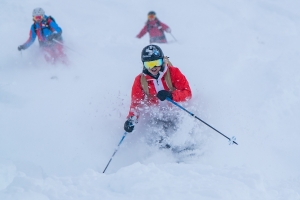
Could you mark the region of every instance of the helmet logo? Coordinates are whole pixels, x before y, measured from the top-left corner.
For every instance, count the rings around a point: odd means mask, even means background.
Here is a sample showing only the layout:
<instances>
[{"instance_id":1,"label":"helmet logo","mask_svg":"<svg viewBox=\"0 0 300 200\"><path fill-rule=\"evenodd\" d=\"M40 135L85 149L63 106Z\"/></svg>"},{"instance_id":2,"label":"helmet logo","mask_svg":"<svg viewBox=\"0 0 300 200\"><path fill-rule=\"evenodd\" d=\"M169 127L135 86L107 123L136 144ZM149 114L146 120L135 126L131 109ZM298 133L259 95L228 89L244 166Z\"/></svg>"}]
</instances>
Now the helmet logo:
<instances>
[{"instance_id":1,"label":"helmet logo","mask_svg":"<svg viewBox=\"0 0 300 200\"><path fill-rule=\"evenodd\" d=\"M154 47L152 46L148 46L150 47L145 50L148 54L148 56L152 56L153 54L157 56L159 55L159 51Z\"/></svg>"}]
</instances>

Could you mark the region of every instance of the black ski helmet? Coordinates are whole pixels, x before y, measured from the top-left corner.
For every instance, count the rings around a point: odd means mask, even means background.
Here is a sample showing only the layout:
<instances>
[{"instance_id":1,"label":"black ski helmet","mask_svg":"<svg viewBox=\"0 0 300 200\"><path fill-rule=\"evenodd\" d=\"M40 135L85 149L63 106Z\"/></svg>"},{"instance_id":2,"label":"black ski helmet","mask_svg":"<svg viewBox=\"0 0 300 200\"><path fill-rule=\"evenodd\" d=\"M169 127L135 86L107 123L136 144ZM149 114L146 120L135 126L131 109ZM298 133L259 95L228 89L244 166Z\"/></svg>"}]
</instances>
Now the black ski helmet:
<instances>
[{"instance_id":1,"label":"black ski helmet","mask_svg":"<svg viewBox=\"0 0 300 200\"><path fill-rule=\"evenodd\" d=\"M153 11L151 11L147 14L150 15L155 15L157 14Z\"/></svg>"},{"instance_id":2,"label":"black ski helmet","mask_svg":"<svg viewBox=\"0 0 300 200\"><path fill-rule=\"evenodd\" d=\"M163 52L159 46L155 45L149 45L145 47L144 47L141 53L141 58L142 62L151 61L161 59L165 58L164 57L164 56Z\"/></svg>"}]
</instances>

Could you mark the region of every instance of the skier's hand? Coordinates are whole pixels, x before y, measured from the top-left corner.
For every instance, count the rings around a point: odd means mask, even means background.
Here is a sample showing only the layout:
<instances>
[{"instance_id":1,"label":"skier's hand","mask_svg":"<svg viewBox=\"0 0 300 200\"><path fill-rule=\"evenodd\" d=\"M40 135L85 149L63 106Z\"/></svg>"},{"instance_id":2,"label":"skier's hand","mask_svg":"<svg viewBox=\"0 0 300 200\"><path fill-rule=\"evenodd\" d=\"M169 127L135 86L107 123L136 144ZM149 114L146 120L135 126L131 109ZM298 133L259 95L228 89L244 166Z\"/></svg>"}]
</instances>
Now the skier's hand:
<instances>
[{"instance_id":1,"label":"skier's hand","mask_svg":"<svg viewBox=\"0 0 300 200\"><path fill-rule=\"evenodd\" d=\"M52 34L47 37L48 42L49 41L52 41L54 39L55 35L55 33Z\"/></svg>"},{"instance_id":2,"label":"skier's hand","mask_svg":"<svg viewBox=\"0 0 300 200\"><path fill-rule=\"evenodd\" d=\"M158 97L156 98L158 98L162 101L164 101L167 97L171 99L172 99L172 95L171 92L164 90L162 90L158 92L156 96Z\"/></svg>"},{"instance_id":3,"label":"skier's hand","mask_svg":"<svg viewBox=\"0 0 300 200\"><path fill-rule=\"evenodd\" d=\"M49 40L47 41L52 41L54 39L59 39L57 38L61 35L57 33L51 33L53 34L49 35L47 39Z\"/></svg>"},{"instance_id":4,"label":"skier's hand","mask_svg":"<svg viewBox=\"0 0 300 200\"><path fill-rule=\"evenodd\" d=\"M19 45L18 48L19 51L24 50L25 50L25 47L23 45Z\"/></svg>"},{"instance_id":5,"label":"skier's hand","mask_svg":"<svg viewBox=\"0 0 300 200\"><path fill-rule=\"evenodd\" d=\"M168 33L171 33L171 29L169 28L168 27L165 31Z\"/></svg>"},{"instance_id":6,"label":"skier's hand","mask_svg":"<svg viewBox=\"0 0 300 200\"><path fill-rule=\"evenodd\" d=\"M130 118L126 120L124 124L124 129L125 131L130 133L131 132L134 130L134 120L131 118Z\"/></svg>"}]
</instances>

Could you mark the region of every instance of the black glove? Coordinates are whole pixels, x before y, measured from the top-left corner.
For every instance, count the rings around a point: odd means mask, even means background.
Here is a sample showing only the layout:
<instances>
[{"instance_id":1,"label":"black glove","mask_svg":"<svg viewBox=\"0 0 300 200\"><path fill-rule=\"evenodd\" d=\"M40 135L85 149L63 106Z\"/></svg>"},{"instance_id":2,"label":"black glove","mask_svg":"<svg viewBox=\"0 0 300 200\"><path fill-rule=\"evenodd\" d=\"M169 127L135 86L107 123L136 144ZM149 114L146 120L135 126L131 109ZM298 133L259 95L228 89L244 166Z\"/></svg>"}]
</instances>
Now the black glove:
<instances>
[{"instance_id":1,"label":"black glove","mask_svg":"<svg viewBox=\"0 0 300 200\"><path fill-rule=\"evenodd\" d=\"M54 39L59 39L57 38L61 35L57 33L53 33L47 37L48 41L52 41Z\"/></svg>"},{"instance_id":2,"label":"black glove","mask_svg":"<svg viewBox=\"0 0 300 200\"><path fill-rule=\"evenodd\" d=\"M19 51L24 50L25 50L25 47L23 45L19 45L18 48Z\"/></svg>"},{"instance_id":3,"label":"black glove","mask_svg":"<svg viewBox=\"0 0 300 200\"><path fill-rule=\"evenodd\" d=\"M132 132L134 128L134 124L132 123L134 123L132 119L133 118L129 118L129 119L125 121L124 125L124 129L125 131L130 133L131 132Z\"/></svg>"},{"instance_id":4,"label":"black glove","mask_svg":"<svg viewBox=\"0 0 300 200\"><path fill-rule=\"evenodd\" d=\"M171 99L172 99L172 95L171 92L164 90L162 90L158 92L156 96L158 97L156 98L158 98L162 101L166 100L167 97Z\"/></svg>"}]
</instances>

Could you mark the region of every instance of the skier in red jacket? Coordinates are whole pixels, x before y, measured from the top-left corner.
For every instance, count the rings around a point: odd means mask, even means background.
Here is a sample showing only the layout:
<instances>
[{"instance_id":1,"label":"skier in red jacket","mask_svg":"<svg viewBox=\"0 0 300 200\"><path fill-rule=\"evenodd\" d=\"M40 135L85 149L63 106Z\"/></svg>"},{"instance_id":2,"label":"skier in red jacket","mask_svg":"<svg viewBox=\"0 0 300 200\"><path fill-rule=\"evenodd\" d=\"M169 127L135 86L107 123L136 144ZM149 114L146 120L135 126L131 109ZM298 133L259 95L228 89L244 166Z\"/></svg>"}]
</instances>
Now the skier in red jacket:
<instances>
[{"instance_id":1,"label":"skier in red jacket","mask_svg":"<svg viewBox=\"0 0 300 200\"><path fill-rule=\"evenodd\" d=\"M191 90L188 82L185 76L181 73L179 69L175 67L169 62L168 57L165 57L160 47L156 45L147 45L142 51L141 55L141 59L143 63L143 72L136 77L132 87L131 100L131 104L129 113L126 121L124 125L124 130L127 132L133 132L134 126L142 111L147 107L156 105L158 106L165 103L163 101L169 98L176 102L183 102L189 100L192 96Z\"/></svg>"},{"instance_id":2,"label":"skier in red jacket","mask_svg":"<svg viewBox=\"0 0 300 200\"><path fill-rule=\"evenodd\" d=\"M136 37L139 38L143 37L147 32L149 32L150 38L150 43L167 43L167 41L164 32L171 33L171 29L165 24L158 20L157 16L156 18L156 14L154 11L150 11L148 14L148 19L145 26L143 28L140 32Z\"/></svg>"}]
</instances>

